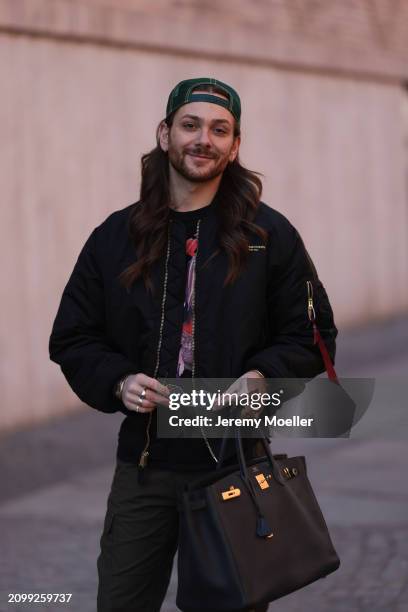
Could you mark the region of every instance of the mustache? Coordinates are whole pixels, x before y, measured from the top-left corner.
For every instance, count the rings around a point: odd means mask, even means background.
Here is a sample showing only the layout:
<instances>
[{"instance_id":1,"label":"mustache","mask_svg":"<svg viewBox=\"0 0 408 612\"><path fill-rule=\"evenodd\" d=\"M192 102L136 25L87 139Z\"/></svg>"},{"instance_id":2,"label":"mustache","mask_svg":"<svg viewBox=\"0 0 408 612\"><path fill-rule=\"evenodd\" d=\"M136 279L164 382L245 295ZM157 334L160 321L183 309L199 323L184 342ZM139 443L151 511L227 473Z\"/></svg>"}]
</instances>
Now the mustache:
<instances>
[{"instance_id":1,"label":"mustache","mask_svg":"<svg viewBox=\"0 0 408 612\"><path fill-rule=\"evenodd\" d=\"M217 158L219 156L214 152L210 151L201 147L197 147L193 148L189 148L185 149L185 153L193 155L199 155L213 159Z\"/></svg>"}]
</instances>

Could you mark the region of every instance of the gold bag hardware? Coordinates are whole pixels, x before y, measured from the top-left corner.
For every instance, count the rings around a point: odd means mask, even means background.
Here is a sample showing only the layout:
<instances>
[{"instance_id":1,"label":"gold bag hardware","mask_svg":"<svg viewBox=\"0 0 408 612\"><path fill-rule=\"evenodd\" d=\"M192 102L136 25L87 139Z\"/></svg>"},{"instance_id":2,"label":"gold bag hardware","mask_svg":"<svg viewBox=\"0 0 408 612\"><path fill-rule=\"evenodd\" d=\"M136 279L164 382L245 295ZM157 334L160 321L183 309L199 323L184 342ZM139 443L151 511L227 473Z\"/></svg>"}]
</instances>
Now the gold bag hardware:
<instances>
[{"instance_id":1,"label":"gold bag hardware","mask_svg":"<svg viewBox=\"0 0 408 612\"><path fill-rule=\"evenodd\" d=\"M226 501L233 498L237 497L241 495L241 492L239 488L235 488L234 486L230 486L230 489L226 491L222 492L222 497L223 501Z\"/></svg>"},{"instance_id":2,"label":"gold bag hardware","mask_svg":"<svg viewBox=\"0 0 408 612\"><path fill-rule=\"evenodd\" d=\"M263 473L261 473L255 476L255 477L261 489L264 489L269 488L269 484L266 479Z\"/></svg>"},{"instance_id":3,"label":"gold bag hardware","mask_svg":"<svg viewBox=\"0 0 408 612\"><path fill-rule=\"evenodd\" d=\"M298 469L295 467L291 468L291 469L287 467L283 467L282 470L282 472L285 477L285 478L289 479L298 475Z\"/></svg>"}]
</instances>

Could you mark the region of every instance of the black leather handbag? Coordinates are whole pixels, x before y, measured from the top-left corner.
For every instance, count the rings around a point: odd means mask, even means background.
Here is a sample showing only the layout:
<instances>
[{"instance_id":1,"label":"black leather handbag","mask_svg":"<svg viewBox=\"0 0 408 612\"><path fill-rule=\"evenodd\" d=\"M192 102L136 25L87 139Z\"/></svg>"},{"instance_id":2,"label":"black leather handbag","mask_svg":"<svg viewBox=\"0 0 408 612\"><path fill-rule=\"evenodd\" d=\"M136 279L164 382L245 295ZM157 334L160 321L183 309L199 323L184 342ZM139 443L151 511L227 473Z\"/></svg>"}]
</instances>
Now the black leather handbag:
<instances>
[{"instance_id":1,"label":"black leather handbag","mask_svg":"<svg viewBox=\"0 0 408 612\"><path fill-rule=\"evenodd\" d=\"M289 458L285 455L272 455L268 442L263 440L266 456L246 461L243 452L241 439L237 431L236 440L239 465L216 471L209 477L191 483L182 494L179 537L177 606L182 610L209 612L247 610L275 600L335 571L339 567L340 562L332 543L325 521L307 475L305 458L301 456Z\"/></svg>"},{"instance_id":2,"label":"black leather handbag","mask_svg":"<svg viewBox=\"0 0 408 612\"><path fill-rule=\"evenodd\" d=\"M210 612L247 611L277 599L321 578L338 569L340 560L333 546L327 526L307 475L305 456L272 455L267 438L262 439L266 456L246 461L239 429L235 433L238 465L218 470L206 478L189 483L182 496L180 514L177 606L184 611ZM313 303L313 286L308 282L308 315L314 331L314 343L318 345L331 383L344 395L329 355L316 324ZM352 400L342 398L343 414L325 426L325 435L347 434L352 425L355 405Z\"/></svg>"}]
</instances>

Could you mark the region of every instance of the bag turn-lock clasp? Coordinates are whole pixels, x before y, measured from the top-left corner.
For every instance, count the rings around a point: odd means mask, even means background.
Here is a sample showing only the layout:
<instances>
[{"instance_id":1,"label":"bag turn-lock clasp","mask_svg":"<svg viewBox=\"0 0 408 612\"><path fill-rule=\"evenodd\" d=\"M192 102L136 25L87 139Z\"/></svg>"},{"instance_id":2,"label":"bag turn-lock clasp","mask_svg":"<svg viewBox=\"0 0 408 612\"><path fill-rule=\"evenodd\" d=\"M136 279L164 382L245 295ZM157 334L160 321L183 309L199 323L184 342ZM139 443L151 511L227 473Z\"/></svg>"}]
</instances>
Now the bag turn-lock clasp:
<instances>
[{"instance_id":1,"label":"bag turn-lock clasp","mask_svg":"<svg viewBox=\"0 0 408 612\"><path fill-rule=\"evenodd\" d=\"M234 486L230 486L229 490L222 492L222 497L223 501L226 501L233 498L237 497L241 495L241 492L239 488L235 488Z\"/></svg>"}]
</instances>

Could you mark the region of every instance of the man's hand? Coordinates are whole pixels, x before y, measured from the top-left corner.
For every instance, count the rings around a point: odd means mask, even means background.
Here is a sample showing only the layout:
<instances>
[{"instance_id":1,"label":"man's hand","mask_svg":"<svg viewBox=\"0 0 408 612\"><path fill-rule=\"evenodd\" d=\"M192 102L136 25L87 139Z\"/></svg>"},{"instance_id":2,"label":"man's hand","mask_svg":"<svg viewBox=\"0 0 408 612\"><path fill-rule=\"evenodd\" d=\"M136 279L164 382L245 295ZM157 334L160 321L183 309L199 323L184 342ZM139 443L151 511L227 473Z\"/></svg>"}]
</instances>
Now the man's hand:
<instances>
[{"instance_id":1,"label":"man's hand","mask_svg":"<svg viewBox=\"0 0 408 612\"><path fill-rule=\"evenodd\" d=\"M222 393L225 394L237 394L239 404L239 396L243 394L250 396L253 392L262 393L266 391L266 382L264 377L256 371L248 371L236 380L229 388ZM229 405L231 405L227 396L224 402L214 404L213 410L217 410ZM243 411L249 414L251 411L251 407L243 407Z\"/></svg>"},{"instance_id":2,"label":"man's hand","mask_svg":"<svg viewBox=\"0 0 408 612\"><path fill-rule=\"evenodd\" d=\"M161 384L157 379L150 377L143 373L138 373L133 375L128 376L124 384L122 392L122 403L130 410L142 413L148 413L153 411L157 404L169 407L169 396L170 392L168 388ZM145 389L145 395L141 396Z\"/></svg>"}]
</instances>

